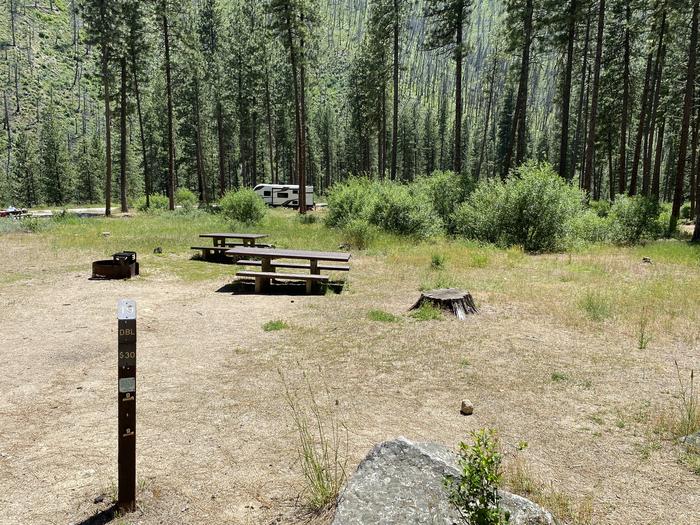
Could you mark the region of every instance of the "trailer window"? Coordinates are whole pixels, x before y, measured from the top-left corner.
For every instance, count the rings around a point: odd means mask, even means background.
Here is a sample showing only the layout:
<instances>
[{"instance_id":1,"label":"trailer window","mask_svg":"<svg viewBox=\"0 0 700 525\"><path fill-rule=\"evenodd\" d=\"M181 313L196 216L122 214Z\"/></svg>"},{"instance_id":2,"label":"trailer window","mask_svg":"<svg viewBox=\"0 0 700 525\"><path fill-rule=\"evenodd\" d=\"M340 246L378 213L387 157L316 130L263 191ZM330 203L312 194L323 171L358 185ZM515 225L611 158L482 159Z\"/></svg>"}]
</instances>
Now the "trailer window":
<instances>
[{"instance_id":1,"label":"trailer window","mask_svg":"<svg viewBox=\"0 0 700 525\"><path fill-rule=\"evenodd\" d=\"M282 198L288 198L288 193L283 193L281 192L277 194L277 197Z\"/></svg>"},{"instance_id":2,"label":"trailer window","mask_svg":"<svg viewBox=\"0 0 700 525\"><path fill-rule=\"evenodd\" d=\"M297 193L298 195L298 190L292 190L292 194L296 195Z\"/></svg>"},{"instance_id":3,"label":"trailer window","mask_svg":"<svg viewBox=\"0 0 700 525\"><path fill-rule=\"evenodd\" d=\"M265 196L263 197L269 197L271 196L271 192L269 191L264 191L263 195Z\"/></svg>"}]
</instances>

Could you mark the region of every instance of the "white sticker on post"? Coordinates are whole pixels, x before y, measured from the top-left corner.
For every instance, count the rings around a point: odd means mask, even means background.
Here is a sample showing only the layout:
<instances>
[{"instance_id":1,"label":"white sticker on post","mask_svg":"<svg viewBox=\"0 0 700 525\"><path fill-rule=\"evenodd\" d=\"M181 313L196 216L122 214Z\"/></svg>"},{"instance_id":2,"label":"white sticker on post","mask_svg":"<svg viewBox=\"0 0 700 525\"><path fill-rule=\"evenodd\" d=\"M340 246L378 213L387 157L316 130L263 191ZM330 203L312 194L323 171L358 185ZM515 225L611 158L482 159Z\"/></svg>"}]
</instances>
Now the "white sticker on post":
<instances>
[{"instance_id":1,"label":"white sticker on post","mask_svg":"<svg viewBox=\"0 0 700 525\"><path fill-rule=\"evenodd\" d=\"M118 320L136 320L136 301L127 299L123 299L118 302Z\"/></svg>"}]
</instances>

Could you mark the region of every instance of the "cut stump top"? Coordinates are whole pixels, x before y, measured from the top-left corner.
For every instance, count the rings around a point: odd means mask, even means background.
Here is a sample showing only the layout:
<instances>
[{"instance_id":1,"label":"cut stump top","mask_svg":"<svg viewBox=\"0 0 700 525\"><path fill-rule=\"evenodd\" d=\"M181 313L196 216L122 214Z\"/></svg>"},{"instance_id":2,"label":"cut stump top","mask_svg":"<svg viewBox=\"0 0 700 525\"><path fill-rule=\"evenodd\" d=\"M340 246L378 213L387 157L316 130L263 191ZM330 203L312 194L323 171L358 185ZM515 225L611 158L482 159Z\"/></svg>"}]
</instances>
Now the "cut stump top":
<instances>
[{"instance_id":1,"label":"cut stump top","mask_svg":"<svg viewBox=\"0 0 700 525\"><path fill-rule=\"evenodd\" d=\"M469 292L457 289L449 288L451 289L438 289L426 291L422 292L422 297L440 301L452 301L464 299L465 297L470 296Z\"/></svg>"}]
</instances>

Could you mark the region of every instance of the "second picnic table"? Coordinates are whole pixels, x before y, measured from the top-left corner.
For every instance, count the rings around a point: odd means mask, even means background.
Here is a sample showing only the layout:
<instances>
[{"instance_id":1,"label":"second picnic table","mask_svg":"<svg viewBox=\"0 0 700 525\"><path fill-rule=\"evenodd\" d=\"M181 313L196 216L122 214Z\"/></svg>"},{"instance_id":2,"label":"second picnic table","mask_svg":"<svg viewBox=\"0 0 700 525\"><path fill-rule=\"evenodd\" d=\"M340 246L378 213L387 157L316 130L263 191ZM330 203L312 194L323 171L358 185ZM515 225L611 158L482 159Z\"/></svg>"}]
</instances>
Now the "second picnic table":
<instances>
[{"instance_id":1,"label":"second picnic table","mask_svg":"<svg viewBox=\"0 0 700 525\"><path fill-rule=\"evenodd\" d=\"M278 249L264 249L246 246L233 248L227 251L226 255L235 259L235 264L262 267L260 272L243 271L235 274L240 277L254 277L256 282L256 293L266 289L272 279L277 279L305 281L307 285L307 292L311 292L319 282L328 282L328 277L319 273L323 270L330 271L349 271L349 266L336 266L322 263L327 262L339 262L348 263L351 257L350 253ZM276 273L276 268L308 269L310 274L302 274ZM308 263L290 262L274 262L280 259L289 259L299 261L308 261ZM258 258L259 260L240 259L249 257Z\"/></svg>"},{"instance_id":2,"label":"second picnic table","mask_svg":"<svg viewBox=\"0 0 700 525\"><path fill-rule=\"evenodd\" d=\"M213 246L226 246L233 243L227 243L227 239L236 239L241 241L244 246L255 246L257 240L268 237L268 234L236 233L207 233L198 235L201 238L213 238Z\"/></svg>"}]
</instances>

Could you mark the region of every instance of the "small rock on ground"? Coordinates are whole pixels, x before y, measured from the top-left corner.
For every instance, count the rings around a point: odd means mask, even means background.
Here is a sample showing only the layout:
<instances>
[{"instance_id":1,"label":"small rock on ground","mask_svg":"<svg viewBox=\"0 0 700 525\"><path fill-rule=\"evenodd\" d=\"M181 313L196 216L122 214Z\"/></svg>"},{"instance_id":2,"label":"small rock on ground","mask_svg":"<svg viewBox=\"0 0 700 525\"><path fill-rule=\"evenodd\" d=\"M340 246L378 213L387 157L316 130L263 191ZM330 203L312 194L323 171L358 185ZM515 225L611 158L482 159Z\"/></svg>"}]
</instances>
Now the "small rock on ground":
<instances>
[{"instance_id":1,"label":"small rock on ground","mask_svg":"<svg viewBox=\"0 0 700 525\"><path fill-rule=\"evenodd\" d=\"M460 413L463 415L472 415L474 411L474 407L471 401L470 401L466 399L461 401L461 406Z\"/></svg>"}]
</instances>

